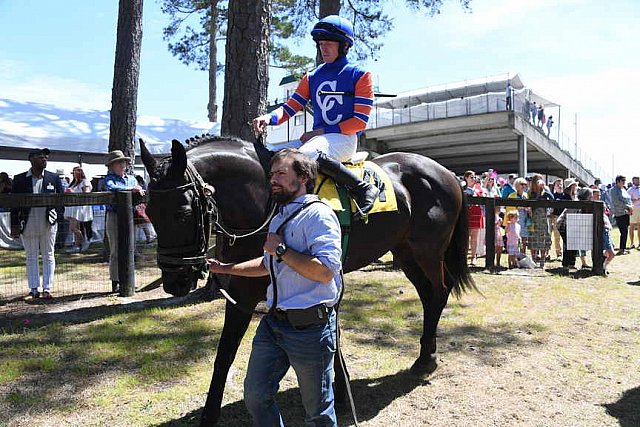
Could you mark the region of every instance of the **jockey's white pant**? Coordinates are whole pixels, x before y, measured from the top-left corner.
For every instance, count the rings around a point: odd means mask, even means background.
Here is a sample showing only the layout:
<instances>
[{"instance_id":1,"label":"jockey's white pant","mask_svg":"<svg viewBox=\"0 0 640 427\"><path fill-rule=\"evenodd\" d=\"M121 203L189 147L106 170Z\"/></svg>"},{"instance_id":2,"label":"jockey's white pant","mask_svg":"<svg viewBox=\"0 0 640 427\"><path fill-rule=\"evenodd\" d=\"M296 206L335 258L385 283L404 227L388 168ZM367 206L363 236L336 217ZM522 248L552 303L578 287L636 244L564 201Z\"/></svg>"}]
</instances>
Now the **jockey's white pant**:
<instances>
[{"instance_id":1,"label":"jockey's white pant","mask_svg":"<svg viewBox=\"0 0 640 427\"><path fill-rule=\"evenodd\" d=\"M357 134L347 135L336 133L330 133L317 136L304 143L299 140L295 140L287 142L275 144L268 144L267 148L273 151L278 151L285 148L296 148L316 160L318 156L319 151L338 161L342 162L346 162L350 161L356 152L357 144Z\"/></svg>"}]
</instances>

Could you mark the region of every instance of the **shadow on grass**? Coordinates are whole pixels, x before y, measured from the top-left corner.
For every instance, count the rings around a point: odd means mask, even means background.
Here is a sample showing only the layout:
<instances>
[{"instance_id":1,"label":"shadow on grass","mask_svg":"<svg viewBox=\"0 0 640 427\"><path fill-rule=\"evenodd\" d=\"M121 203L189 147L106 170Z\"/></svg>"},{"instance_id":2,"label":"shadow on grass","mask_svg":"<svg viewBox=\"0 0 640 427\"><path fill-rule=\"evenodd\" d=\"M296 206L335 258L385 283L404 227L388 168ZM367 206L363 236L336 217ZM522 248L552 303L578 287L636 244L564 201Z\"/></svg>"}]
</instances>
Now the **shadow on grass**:
<instances>
[{"instance_id":1,"label":"shadow on grass","mask_svg":"<svg viewBox=\"0 0 640 427\"><path fill-rule=\"evenodd\" d=\"M356 410L359 422L372 420L395 400L411 392L417 387L428 385L429 381L416 377L405 370L398 373L377 378L369 378L353 380L351 384ZM303 426L304 412L298 388L292 388L277 394L276 398L285 426ZM253 421L247 411L243 399L222 407L220 419L216 425L228 427L236 427L251 425ZM156 427L171 427L194 426L199 425L200 409L192 411L180 418L156 425ZM336 410L340 427L354 425L350 407L347 403L343 405L337 405Z\"/></svg>"},{"instance_id":2,"label":"shadow on grass","mask_svg":"<svg viewBox=\"0 0 640 427\"><path fill-rule=\"evenodd\" d=\"M620 399L616 402L602 405L606 410L607 414L617 419L620 426L623 427L635 427L640 426L640 386L625 391Z\"/></svg>"},{"instance_id":3,"label":"shadow on grass","mask_svg":"<svg viewBox=\"0 0 640 427\"><path fill-rule=\"evenodd\" d=\"M110 292L89 292L85 293L73 295L58 296L51 300L38 299L28 305L50 305L64 304L78 301L83 300L88 300L98 298L102 298L111 294ZM23 296L18 297L0 301L0 306L14 303L23 302ZM1 328L1 321L0 326Z\"/></svg>"},{"instance_id":4,"label":"shadow on grass","mask_svg":"<svg viewBox=\"0 0 640 427\"><path fill-rule=\"evenodd\" d=\"M497 349L516 347L520 348L544 345L545 340L535 335L545 329L542 325L536 323L500 322L480 326L476 325L440 326L437 335L439 354L456 353L463 353L468 356L473 356L483 364L489 366L498 366L504 363L504 354ZM366 310L367 306L366 302L356 301L349 302L349 313L344 313L342 324L346 329L356 332L355 336L350 339L355 343L375 348L404 349L414 349L417 355L420 347L420 340L422 333L422 310L417 311L407 310L406 322L402 324L392 319L383 319L376 322L371 320L364 326L353 328L354 324L348 320L359 316L353 311Z\"/></svg>"},{"instance_id":5,"label":"shadow on grass","mask_svg":"<svg viewBox=\"0 0 640 427\"><path fill-rule=\"evenodd\" d=\"M568 277L576 279L580 279L592 277L597 276L601 276L601 275L594 273L591 268L574 269L568 269L561 267L557 267L555 268L549 268L545 270L548 273L560 276Z\"/></svg>"},{"instance_id":6,"label":"shadow on grass","mask_svg":"<svg viewBox=\"0 0 640 427\"><path fill-rule=\"evenodd\" d=\"M82 253L66 253L71 248L56 249L54 253L56 263L63 264L67 263L78 264L84 264L103 263L106 259L103 249L96 247L92 247L88 252ZM19 249L8 251L3 249L0 253L0 260L2 268L13 267L25 267L26 259L25 254L23 249Z\"/></svg>"},{"instance_id":7,"label":"shadow on grass","mask_svg":"<svg viewBox=\"0 0 640 427\"><path fill-rule=\"evenodd\" d=\"M213 329L210 319L211 313L206 310L177 312L144 311L150 307L187 305L199 298L193 293L188 297L136 303L123 307L110 307L83 309L72 322L68 321L69 312L62 314L64 323L78 323L113 315L100 322L70 328L58 323L7 339L5 349L0 349L2 372L0 387L2 391L0 425L30 411L37 413L55 408L73 407L83 400L84 391L107 378L114 378L114 384L101 390L104 400L109 402L130 389L148 384L169 384L188 375L192 365L200 364L211 355L216 347L220 332ZM127 311L127 317L116 316Z\"/></svg>"},{"instance_id":8,"label":"shadow on grass","mask_svg":"<svg viewBox=\"0 0 640 427\"><path fill-rule=\"evenodd\" d=\"M68 325L85 323L90 322L110 316L119 314L137 312L151 308L163 308L178 307L192 304L196 302L204 302L208 291L204 288L200 288L183 297L170 297L139 301L123 304L107 304L64 310L58 312L26 313L0 319L0 330L9 331L19 329L27 322L30 327L38 327L57 322ZM49 305L62 304L88 299L103 298L112 294L108 292L102 293L97 292L56 298L50 302L43 303L39 301L37 304ZM144 291L152 290L148 288L153 285L148 285Z\"/></svg>"}]
</instances>

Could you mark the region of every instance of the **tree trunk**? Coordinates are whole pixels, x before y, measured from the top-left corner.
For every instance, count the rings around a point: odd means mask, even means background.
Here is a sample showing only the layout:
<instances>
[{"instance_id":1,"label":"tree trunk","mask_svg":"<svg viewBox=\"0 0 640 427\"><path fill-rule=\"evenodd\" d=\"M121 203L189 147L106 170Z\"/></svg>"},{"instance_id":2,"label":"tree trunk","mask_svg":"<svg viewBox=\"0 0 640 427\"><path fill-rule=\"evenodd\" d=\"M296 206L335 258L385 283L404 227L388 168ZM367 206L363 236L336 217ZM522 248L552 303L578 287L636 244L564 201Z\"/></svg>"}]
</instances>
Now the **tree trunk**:
<instances>
[{"instance_id":1,"label":"tree trunk","mask_svg":"<svg viewBox=\"0 0 640 427\"><path fill-rule=\"evenodd\" d=\"M143 0L120 0L118 17L114 72L112 95L112 105L110 119L109 151L120 149L125 155L135 159L134 142L136 126L137 100L140 63L140 55L142 35L142 22Z\"/></svg>"},{"instance_id":2,"label":"tree trunk","mask_svg":"<svg viewBox=\"0 0 640 427\"><path fill-rule=\"evenodd\" d=\"M217 87L216 76L217 78L217 43L216 43L218 28L217 20L218 16L218 9L217 11L218 0L211 0L210 11L211 19L209 49L209 98L208 107L208 118L210 122L217 122L217 109L218 107L216 103Z\"/></svg>"},{"instance_id":3,"label":"tree trunk","mask_svg":"<svg viewBox=\"0 0 640 427\"><path fill-rule=\"evenodd\" d=\"M236 136L249 141L255 140L255 135L252 128L252 119L265 112L268 83L268 66L269 30L271 22L271 0L230 0L228 7L228 26L226 46L224 97L221 130L222 134Z\"/></svg>"},{"instance_id":4,"label":"tree trunk","mask_svg":"<svg viewBox=\"0 0 640 427\"><path fill-rule=\"evenodd\" d=\"M341 7L341 0L320 0L319 9L319 15L320 19L330 15L339 15Z\"/></svg>"},{"instance_id":5,"label":"tree trunk","mask_svg":"<svg viewBox=\"0 0 640 427\"><path fill-rule=\"evenodd\" d=\"M341 0L320 0L319 7L319 15L320 19L324 18L330 15L339 15L341 7ZM319 49L317 49L316 58L316 65L322 64L322 57Z\"/></svg>"}]
</instances>

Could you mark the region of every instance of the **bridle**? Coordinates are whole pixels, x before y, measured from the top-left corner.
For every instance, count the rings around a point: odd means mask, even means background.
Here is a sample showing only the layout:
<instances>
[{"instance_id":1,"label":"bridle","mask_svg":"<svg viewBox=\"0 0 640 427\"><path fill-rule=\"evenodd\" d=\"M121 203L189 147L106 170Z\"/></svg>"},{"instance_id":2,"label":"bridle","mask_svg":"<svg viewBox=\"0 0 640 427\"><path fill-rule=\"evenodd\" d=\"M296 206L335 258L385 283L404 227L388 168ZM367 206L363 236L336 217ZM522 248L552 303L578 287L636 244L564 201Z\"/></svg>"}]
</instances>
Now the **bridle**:
<instances>
[{"instance_id":1,"label":"bridle","mask_svg":"<svg viewBox=\"0 0 640 427\"><path fill-rule=\"evenodd\" d=\"M149 189L149 193L162 193L175 192L184 193L190 190L194 191L196 197L192 197L191 208L195 219L196 241L192 244L181 246L164 247L158 244L157 251L157 259L159 268L164 272L201 272L204 279L204 273L208 270L207 261L207 253L216 246L209 246L210 235L212 231L229 239L229 246L233 246L237 239L245 238L261 233L266 233L266 229L276 211L275 203L263 223L258 228L251 230L241 230L222 225L218 207L213 196L215 192L214 187L205 182L192 163L188 160L185 172L187 183L173 188L163 189ZM193 253L197 255L184 256Z\"/></svg>"}]
</instances>

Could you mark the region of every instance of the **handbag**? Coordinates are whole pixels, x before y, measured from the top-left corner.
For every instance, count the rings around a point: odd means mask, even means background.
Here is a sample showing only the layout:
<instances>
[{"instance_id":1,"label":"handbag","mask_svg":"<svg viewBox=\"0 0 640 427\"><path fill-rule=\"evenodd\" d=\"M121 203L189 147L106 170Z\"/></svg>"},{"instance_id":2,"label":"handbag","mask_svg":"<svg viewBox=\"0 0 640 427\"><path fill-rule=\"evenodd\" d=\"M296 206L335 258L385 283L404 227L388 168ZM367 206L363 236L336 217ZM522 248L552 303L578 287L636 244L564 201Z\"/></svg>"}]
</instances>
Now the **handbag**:
<instances>
[{"instance_id":1,"label":"handbag","mask_svg":"<svg viewBox=\"0 0 640 427\"><path fill-rule=\"evenodd\" d=\"M150 220L146 213L146 204L144 203L140 203L134 207L133 216L134 222L135 224L139 224L150 223Z\"/></svg>"}]
</instances>

